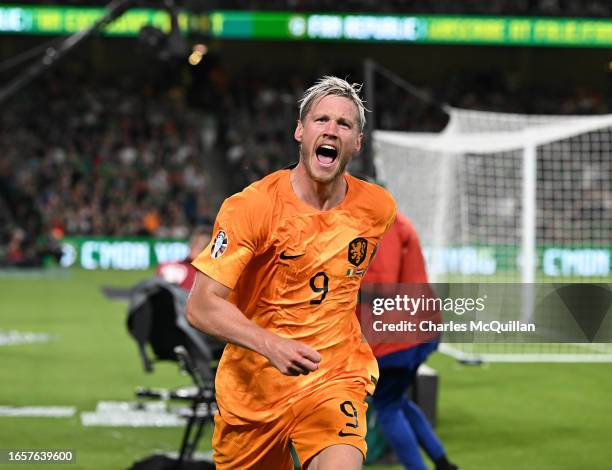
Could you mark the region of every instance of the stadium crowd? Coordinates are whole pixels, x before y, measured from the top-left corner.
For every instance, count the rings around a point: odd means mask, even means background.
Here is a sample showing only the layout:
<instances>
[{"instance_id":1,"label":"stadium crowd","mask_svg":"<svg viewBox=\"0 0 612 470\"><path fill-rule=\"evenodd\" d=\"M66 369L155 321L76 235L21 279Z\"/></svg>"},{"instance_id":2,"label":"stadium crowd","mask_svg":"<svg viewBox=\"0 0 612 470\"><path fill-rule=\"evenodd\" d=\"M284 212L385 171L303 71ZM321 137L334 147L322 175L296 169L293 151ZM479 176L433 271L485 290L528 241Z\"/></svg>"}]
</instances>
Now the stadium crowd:
<instances>
[{"instance_id":1,"label":"stadium crowd","mask_svg":"<svg viewBox=\"0 0 612 470\"><path fill-rule=\"evenodd\" d=\"M151 84L103 86L57 76L42 80L9 105L9 111L0 114L0 147L2 151L0 162L0 247L4 252L0 256L8 264L36 264L44 253L54 250L55 242L65 235L100 235L123 236L146 235L187 238L193 226L208 221L211 216L207 191L209 176L204 166L205 156L212 145L203 128L204 117L187 106L181 89L156 90Z\"/></svg>"},{"instance_id":2,"label":"stadium crowd","mask_svg":"<svg viewBox=\"0 0 612 470\"><path fill-rule=\"evenodd\" d=\"M235 80L229 80L223 107L220 111L226 118L226 138L221 140L228 164L235 176L233 190L238 190L273 170L293 162L295 158L292 124L297 117L293 104L308 80L295 74L289 79L282 73L282 80L246 73ZM439 103L447 103L453 106L476 110L531 114L603 114L612 112L611 98L587 86L578 86L562 91L519 83L512 74L491 72L463 75L459 78L452 78L444 84L444 88L421 86L423 93ZM437 132L443 130L449 117L438 106L426 103L383 78L376 81L376 107L373 128L379 129L421 132ZM359 77L359 73L348 73L352 77ZM371 117L368 126L372 127Z\"/></svg>"},{"instance_id":3,"label":"stadium crowd","mask_svg":"<svg viewBox=\"0 0 612 470\"><path fill-rule=\"evenodd\" d=\"M234 78L221 67L212 67L196 91L188 85L165 87L134 81L103 85L84 78L56 76L42 79L10 104L0 117L0 263L27 264L40 262L41 254L57 251L58 241L65 235L153 236L186 238L194 226L209 222L214 216L215 202L278 168L295 161L296 155L293 133L297 111L294 104L310 79L296 72L271 74L251 69ZM602 94L580 86L563 93L516 84L510 73L483 73L447 81L443 89L423 88L424 92L442 102L465 108L524 113L577 114L597 114L610 112L612 105ZM392 83L377 79L375 128L411 131L440 131L448 118L438 107L424 103ZM221 174L211 175L209 164L216 160L225 171ZM211 180L226 178L211 190ZM360 81L359 72L347 75Z\"/></svg>"}]
</instances>

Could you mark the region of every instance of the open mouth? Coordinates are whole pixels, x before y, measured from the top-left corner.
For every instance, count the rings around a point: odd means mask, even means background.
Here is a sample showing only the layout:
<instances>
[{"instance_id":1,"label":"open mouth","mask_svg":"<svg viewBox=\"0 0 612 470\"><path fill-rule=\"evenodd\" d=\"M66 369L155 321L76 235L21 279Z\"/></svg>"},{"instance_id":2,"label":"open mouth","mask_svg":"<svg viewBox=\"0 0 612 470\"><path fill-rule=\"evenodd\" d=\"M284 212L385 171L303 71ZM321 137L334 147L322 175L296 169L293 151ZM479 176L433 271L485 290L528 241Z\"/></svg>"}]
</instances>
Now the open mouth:
<instances>
[{"instance_id":1,"label":"open mouth","mask_svg":"<svg viewBox=\"0 0 612 470\"><path fill-rule=\"evenodd\" d=\"M338 150L333 146L328 144L324 144L317 147L316 152L316 157L319 163L323 166L331 166L335 161L338 155Z\"/></svg>"}]
</instances>

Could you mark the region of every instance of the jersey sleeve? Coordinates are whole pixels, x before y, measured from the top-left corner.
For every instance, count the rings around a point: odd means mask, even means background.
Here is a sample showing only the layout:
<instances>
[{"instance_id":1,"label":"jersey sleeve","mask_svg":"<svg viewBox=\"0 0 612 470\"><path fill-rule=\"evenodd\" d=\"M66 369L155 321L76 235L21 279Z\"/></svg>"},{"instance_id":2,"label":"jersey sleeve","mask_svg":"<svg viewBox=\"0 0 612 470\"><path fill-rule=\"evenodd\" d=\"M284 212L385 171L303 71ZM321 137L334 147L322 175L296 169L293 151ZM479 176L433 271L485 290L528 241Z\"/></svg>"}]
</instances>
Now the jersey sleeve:
<instances>
[{"instance_id":1,"label":"jersey sleeve","mask_svg":"<svg viewBox=\"0 0 612 470\"><path fill-rule=\"evenodd\" d=\"M262 204L259 195L251 193L244 192L233 196L224 202L216 218L212 239L208 246L192 261L192 265L197 269L230 289L234 288L246 266L260 251L265 243L266 233L266 204Z\"/></svg>"},{"instance_id":2,"label":"jersey sleeve","mask_svg":"<svg viewBox=\"0 0 612 470\"><path fill-rule=\"evenodd\" d=\"M382 188L383 194L381 202L381 207L383 208L382 217L380 224L383 228L383 233L386 233L391 226L394 222L396 218L397 210L397 205L394 198L389 192Z\"/></svg>"}]
</instances>

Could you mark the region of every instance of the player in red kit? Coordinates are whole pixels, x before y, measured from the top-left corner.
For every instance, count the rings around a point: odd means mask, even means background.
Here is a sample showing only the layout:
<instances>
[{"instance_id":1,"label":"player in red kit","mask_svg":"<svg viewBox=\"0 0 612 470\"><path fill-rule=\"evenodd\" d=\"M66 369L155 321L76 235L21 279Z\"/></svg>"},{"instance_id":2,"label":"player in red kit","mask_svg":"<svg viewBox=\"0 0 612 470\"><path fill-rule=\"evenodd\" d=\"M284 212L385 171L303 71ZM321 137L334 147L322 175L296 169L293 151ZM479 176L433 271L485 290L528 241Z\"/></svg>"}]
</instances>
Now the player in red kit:
<instances>
[{"instance_id":1,"label":"player in red kit","mask_svg":"<svg viewBox=\"0 0 612 470\"><path fill-rule=\"evenodd\" d=\"M436 465L436 470L457 470L457 466L448 461L442 444L419 407L407 397L407 390L413 382L418 368L437 347L438 340L424 342L388 343L370 344L378 361L380 374L376 390L373 397L373 403L380 427L403 466L411 470L427 470L419 451L419 444ZM376 255L364 278L363 284L391 285L400 284L427 284L428 280L424 259L417 233L408 218L398 212L395 221L380 242Z\"/></svg>"},{"instance_id":2,"label":"player in red kit","mask_svg":"<svg viewBox=\"0 0 612 470\"><path fill-rule=\"evenodd\" d=\"M163 263L158 266L156 270L156 274L168 282L179 286L185 290L190 291L195 279L197 271L191 263L202 250L207 246L211 239L212 226L200 226L195 229L190 240L190 253L186 259L179 261Z\"/></svg>"}]
</instances>

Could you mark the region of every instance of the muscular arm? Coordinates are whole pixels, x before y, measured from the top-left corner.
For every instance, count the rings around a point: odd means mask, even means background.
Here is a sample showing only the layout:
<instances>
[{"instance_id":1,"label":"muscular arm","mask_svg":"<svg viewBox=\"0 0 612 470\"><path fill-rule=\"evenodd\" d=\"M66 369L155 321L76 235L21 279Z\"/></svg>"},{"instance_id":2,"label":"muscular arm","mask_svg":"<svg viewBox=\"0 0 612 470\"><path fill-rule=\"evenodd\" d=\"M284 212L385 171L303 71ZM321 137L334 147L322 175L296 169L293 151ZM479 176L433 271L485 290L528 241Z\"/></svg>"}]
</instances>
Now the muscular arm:
<instances>
[{"instance_id":1,"label":"muscular arm","mask_svg":"<svg viewBox=\"0 0 612 470\"><path fill-rule=\"evenodd\" d=\"M290 339L283 338L260 327L250 320L233 304L227 300L231 290L203 273L198 272L187 303L187 320L194 327L205 333L223 340L254 351L264 356L282 373L286 375L307 374L317 369L321 357L318 352L306 345Z\"/></svg>"}]
</instances>

